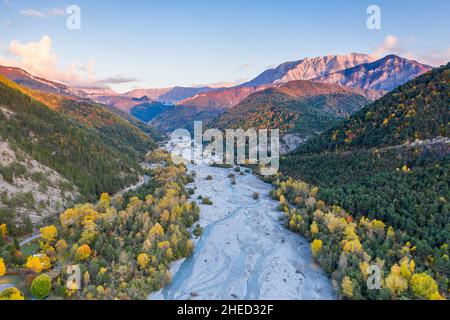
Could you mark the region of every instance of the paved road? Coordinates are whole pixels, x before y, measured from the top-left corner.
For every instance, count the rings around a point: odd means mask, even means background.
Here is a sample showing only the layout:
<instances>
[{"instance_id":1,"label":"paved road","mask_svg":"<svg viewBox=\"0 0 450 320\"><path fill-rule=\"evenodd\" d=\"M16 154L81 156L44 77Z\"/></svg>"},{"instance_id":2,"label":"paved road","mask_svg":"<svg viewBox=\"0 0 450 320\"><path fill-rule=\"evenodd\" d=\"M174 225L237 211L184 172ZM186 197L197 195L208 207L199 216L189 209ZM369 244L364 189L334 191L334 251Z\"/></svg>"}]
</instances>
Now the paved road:
<instances>
[{"instance_id":1,"label":"paved road","mask_svg":"<svg viewBox=\"0 0 450 320\"><path fill-rule=\"evenodd\" d=\"M19 243L19 246L23 246L41 237L41 236L40 232L39 234L34 235L26 239Z\"/></svg>"}]
</instances>

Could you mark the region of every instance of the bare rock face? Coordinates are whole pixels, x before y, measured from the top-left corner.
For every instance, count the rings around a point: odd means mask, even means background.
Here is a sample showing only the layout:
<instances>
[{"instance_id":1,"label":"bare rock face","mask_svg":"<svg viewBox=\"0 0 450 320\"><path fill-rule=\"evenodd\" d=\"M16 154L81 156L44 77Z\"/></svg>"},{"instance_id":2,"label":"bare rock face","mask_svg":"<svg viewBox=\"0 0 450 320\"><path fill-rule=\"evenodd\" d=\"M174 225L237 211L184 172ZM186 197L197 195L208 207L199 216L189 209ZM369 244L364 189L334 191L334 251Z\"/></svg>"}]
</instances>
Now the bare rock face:
<instances>
[{"instance_id":1,"label":"bare rock face","mask_svg":"<svg viewBox=\"0 0 450 320\"><path fill-rule=\"evenodd\" d=\"M354 53L347 55L331 55L320 57L307 58L296 61L284 63L273 69L267 70L254 79L242 85L243 86L255 86L273 83L283 83L296 80L308 80L354 67L358 65L374 61L375 60L372 56L365 54Z\"/></svg>"},{"instance_id":2,"label":"bare rock face","mask_svg":"<svg viewBox=\"0 0 450 320\"><path fill-rule=\"evenodd\" d=\"M12 203L16 203L15 208L16 215L14 219L19 225L24 217L28 216L32 222L37 222L47 215L56 214L65 207L72 204L80 193L65 179L55 171L45 166L33 159L17 148L12 148L8 142L0 140L0 194L2 195L0 199L0 208L6 207L10 207Z\"/></svg>"},{"instance_id":3,"label":"bare rock face","mask_svg":"<svg viewBox=\"0 0 450 320\"><path fill-rule=\"evenodd\" d=\"M379 60L372 62L359 65L355 67L330 74L316 78L314 81L333 84L337 84L354 88L375 90L382 91L390 91L410 80L415 78L432 69L432 67L418 63L418 62L406 59L393 55L389 55Z\"/></svg>"},{"instance_id":4,"label":"bare rock face","mask_svg":"<svg viewBox=\"0 0 450 320\"><path fill-rule=\"evenodd\" d=\"M373 59L370 55L353 53L348 55L331 55L323 57L307 58L303 60L294 68L288 71L286 75L278 81L285 82L296 80L309 80L324 75L347 69L368 62L373 61Z\"/></svg>"},{"instance_id":5,"label":"bare rock face","mask_svg":"<svg viewBox=\"0 0 450 320\"><path fill-rule=\"evenodd\" d=\"M432 67L415 61L406 59L395 55L389 55L381 59L365 54L352 53L348 55L331 55L320 57L306 58L302 60L284 63L275 68L267 70L254 79L241 85L245 87L264 85L276 85L298 80L311 80L324 83L335 84L365 90L364 96L370 99L376 99L384 94L432 69Z\"/></svg>"},{"instance_id":6,"label":"bare rock face","mask_svg":"<svg viewBox=\"0 0 450 320\"><path fill-rule=\"evenodd\" d=\"M280 147L280 153L283 155L293 151L303 144L308 140L308 138L302 137L298 134L285 134L282 138L281 144Z\"/></svg>"}]
</instances>

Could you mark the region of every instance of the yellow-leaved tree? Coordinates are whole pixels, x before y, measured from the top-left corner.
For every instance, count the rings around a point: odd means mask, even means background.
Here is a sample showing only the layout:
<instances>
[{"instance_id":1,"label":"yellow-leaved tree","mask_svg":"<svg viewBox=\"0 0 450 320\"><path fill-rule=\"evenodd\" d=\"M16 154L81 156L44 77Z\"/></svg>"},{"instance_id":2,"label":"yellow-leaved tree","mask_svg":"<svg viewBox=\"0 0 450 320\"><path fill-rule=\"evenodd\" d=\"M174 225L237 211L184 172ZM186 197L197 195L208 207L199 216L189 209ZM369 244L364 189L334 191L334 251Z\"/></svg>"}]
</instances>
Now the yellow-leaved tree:
<instances>
[{"instance_id":1,"label":"yellow-leaved tree","mask_svg":"<svg viewBox=\"0 0 450 320\"><path fill-rule=\"evenodd\" d=\"M0 277L6 274L6 266L4 262L3 258L0 258Z\"/></svg>"},{"instance_id":2,"label":"yellow-leaved tree","mask_svg":"<svg viewBox=\"0 0 450 320\"><path fill-rule=\"evenodd\" d=\"M41 237L46 243L50 243L54 241L57 236L58 232L57 233L57 228L53 225L49 226L47 226L40 229Z\"/></svg>"},{"instance_id":3,"label":"yellow-leaved tree","mask_svg":"<svg viewBox=\"0 0 450 320\"><path fill-rule=\"evenodd\" d=\"M111 198L108 193L102 193L100 198L99 205L101 210L105 210L107 208L111 205Z\"/></svg>"},{"instance_id":4,"label":"yellow-leaved tree","mask_svg":"<svg viewBox=\"0 0 450 320\"><path fill-rule=\"evenodd\" d=\"M12 288L8 288L0 292L0 300L24 300L24 296L22 294L17 288L13 287Z\"/></svg>"},{"instance_id":5,"label":"yellow-leaved tree","mask_svg":"<svg viewBox=\"0 0 450 320\"><path fill-rule=\"evenodd\" d=\"M7 228L6 224L1 224L0 227L0 235L4 237L7 237L8 231L7 233Z\"/></svg>"},{"instance_id":6,"label":"yellow-leaved tree","mask_svg":"<svg viewBox=\"0 0 450 320\"><path fill-rule=\"evenodd\" d=\"M90 246L86 244L84 244L78 248L76 252L76 255L77 259L81 260L85 260L89 258L92 252Z\"/></svg>"},{"instance_id":7,"label":"yellow-leaved tree","mask_svg":"<svg viewBox=\"0 0 450 320\"><path fill-rule=\"evenodd\" d=\"M346 276L345 276L342 282L341 286L343 295L348 298L352 298L353 296L353 283L350 277Z\"/></svg>"},{"instance_id":8,"label":"yellow-leaved tree","mask_svg":"<svg viewBox=\"0 0 450 320\"><path fill-rule=\"evenodd\" d=\"M321 250L323 245L322 240L316 239L314 239L311 244L311 249L314 256L318 256L317 255Z\"/></svg>"},{"instance_id":9,"label":"yellow-leaved tree","mask_svg":"<svg viewBox=\"0 0 450 320\"><path fill-rule=\"evenodd\" d=\"M28 257L26 262L25 267L32 270L37 273L39 273L45 270L47 270L51 268L51 263L49 257L45 254L41 254L37 255L31 256Z\"/></svg>"},{"instance_id":10,"label":"yellow-leaved tree","mask_svg":"<svg viewBox=\"0 0 450 320\"><path fill-rule=\"evenodd\" d=\"M158 237L164 235L164 228L158 223L157 223L150 229L149 234L150 238L153 239L157 238Z\"/></svg>"},{"instance_id":11,"label":"yellow-leaved tree","mask_svg":"<svg viewBox=\"0 0 450 320\"><path fill-rule=\"evenodd\" d=\"M313 222L310 227L311 234L314 236L318 233L319 229L317 224L316 221L313 221Z\"/></svg>"},{"instance_id":12,"label":"yellow-leaved tree","mask_svg":"<svg viewBox=\"0 0 450 320\"><path fill-rule=\"evenodd\" d=\"M58 253L61 254L68 248L67 242L63 239L56 241L55 247Z\"/></svg>"},{"instance_id":13,"label":"yellow-leaved tree","mask_svg":"<svg viewBox=\"0 0 450 320\"><path fill-rule=\"evenodd\" d=\"M401 275L401 271L400 267L396 264L391 267L391 272L387 278L385 280L386 287L390 290L394 298L395 298L402 293L407 290L408 286L408 283L406 279Z\"/></svg>"},{"instance_id":14,"label":"yellow-leaved tree","mask_svg":"<svg viewBox=\"0 0 450 320\"><path fill-rule=\"evenodd\" d=\"M148 255L144 253L142 253L138 255L137 260L138 264L141 269L145 269L149 263L150 261L150 259Z\"/></svg>"},{"instance_id":15,"label":"yellow-leaved tree","mask_svg":"<svg viewBox=\"0 0 450 320\"><path fill-rule=\"evenodd\" d=\"M420 273L418 274L414 274L411 279L411 288L416 297L420 299L439 300L443 299L438 291L438 286L435 280L431 276L426 273Z\"/></svg>"}]
</instances>

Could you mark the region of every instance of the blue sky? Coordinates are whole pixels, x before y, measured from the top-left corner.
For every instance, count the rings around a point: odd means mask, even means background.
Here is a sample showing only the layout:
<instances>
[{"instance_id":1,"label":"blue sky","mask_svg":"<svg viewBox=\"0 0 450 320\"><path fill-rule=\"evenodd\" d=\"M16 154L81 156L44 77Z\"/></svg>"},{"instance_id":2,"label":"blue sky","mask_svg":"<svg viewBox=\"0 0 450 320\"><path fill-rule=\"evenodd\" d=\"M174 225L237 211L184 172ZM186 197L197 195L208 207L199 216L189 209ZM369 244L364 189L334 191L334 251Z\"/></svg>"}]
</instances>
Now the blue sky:
<instances>
[{"instance_id":1,"label":"blue sky","mask_svg":"<svg viewBox=\"0 0 450 320\"><path fill-rule=\"evenodd\" d=\"M291 60L296 60L309 56L356 52L371 53L383 47L387 53L392 52L435 65L450 60L450 0L374 0L286 1L243 0L141 1L40 1L0 0L0 62L7 63L15 62L18 66L26 66L36 73L48 72L47 76L64 82L95 82L112 85L115 90L124 91L136 87L161 87L177 85L208 84L220 82L231 82L251 78L267 68ZM81 30L67 30L64 10L71 4L77 4L81 10ZM366 28L367 6L375 4L381 8L381 30L370 30ZM11 50L11 44L15 40L15 49ZM40 52L34 57L30 52Z\"/></svg>"}]
</instances>

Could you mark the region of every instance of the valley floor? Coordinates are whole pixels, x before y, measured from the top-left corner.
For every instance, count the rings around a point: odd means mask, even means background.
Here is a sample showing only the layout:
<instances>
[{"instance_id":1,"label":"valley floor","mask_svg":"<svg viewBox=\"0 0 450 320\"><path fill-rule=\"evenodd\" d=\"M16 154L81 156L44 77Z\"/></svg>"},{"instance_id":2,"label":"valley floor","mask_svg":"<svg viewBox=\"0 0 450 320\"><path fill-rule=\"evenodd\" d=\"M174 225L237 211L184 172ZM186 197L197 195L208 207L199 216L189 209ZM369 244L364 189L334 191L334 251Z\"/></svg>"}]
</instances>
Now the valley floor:
<instances>
[{"instance_id":1,"label":"valley floor","mask_svg":"<svg viewBox=\"0 0 450 320\"><path fill-rule=\"evenodd\" d=\"M313 260L308 242L285 228L281 219L283 215L275 210L278 203L270 198L271 185L264 183L249 172L242 176L230 170L203 165L188 165L189 170L197 172L196 182L187 187L196 187L194 199L201 195L212 200L213 205L201 205L200 225L204 228L202 236L197 241L193 255L172 265L173 282L160 292L150 295L148 299L215 299L219 300L232 299L336 299L336 293L327 275ZM237 185L233 185L228 175L233 172L236 176ZM255 201L252 196L257 191L261 196ZM210 181L205 178L210 175L214 178Z\"/></svg>"}]
</instances>

